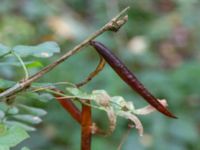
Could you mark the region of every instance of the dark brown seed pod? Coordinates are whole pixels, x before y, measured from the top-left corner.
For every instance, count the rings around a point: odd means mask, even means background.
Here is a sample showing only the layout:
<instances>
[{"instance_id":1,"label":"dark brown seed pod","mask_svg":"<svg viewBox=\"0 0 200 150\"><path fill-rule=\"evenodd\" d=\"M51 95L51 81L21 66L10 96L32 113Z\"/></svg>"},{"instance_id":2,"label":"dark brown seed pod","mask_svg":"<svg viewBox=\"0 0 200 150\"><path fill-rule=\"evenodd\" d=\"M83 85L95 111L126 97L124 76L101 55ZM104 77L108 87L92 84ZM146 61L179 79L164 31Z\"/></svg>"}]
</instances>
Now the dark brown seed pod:
<instances>
[{"instance_id":1,"label":"dark brown seed pod","mask_svg":"<svg viewBox=\"0 0 200 150\"><path fill-rule=\"evenodd\" d=\"M110 50L101 43L96 41L90 41L90 45L92 45L97 51L106 61L114 70L121 78L124 82L125 82L134 90L140 95L150 104L154 107L160 112L164 114L169 117L176 118L178 118L169 111L148 91L136 77L120 60L120 59L115 56Z\"/></svg>"}]
</instances>

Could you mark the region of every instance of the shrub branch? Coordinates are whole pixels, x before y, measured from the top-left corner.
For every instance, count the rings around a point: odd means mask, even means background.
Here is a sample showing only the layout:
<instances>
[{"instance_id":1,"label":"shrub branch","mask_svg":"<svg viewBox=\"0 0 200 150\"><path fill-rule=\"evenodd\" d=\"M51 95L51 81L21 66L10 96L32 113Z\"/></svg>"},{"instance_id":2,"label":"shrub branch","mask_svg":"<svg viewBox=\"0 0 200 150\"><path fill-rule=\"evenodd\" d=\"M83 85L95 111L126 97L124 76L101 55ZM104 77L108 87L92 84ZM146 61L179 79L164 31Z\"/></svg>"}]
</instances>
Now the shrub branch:
<instances>
[{"instance_id":1,"label":"shrub branch","mask_svg":"<svg viewBox=\"0 0 200 150\"><path fill-rule=\"evenodd\" d=\"M97 37L107 31L112 31L116 32L117 31L127 22L129 16L125 15L129 7L127 7L123 10L116 16L112 19L106 24L101 28L92 34L82 42L76 46L72 49L67 52L62 56L54 62L50 64L44 68L40 71L28 78L29 79L22 80L12 87L8 89L1 93L0 94L0 101L4 100L4 98L7 98L14 95L19 92L27 88L31 85L31 83L37 80L47 73L52 70L57 66L66 60L71 56L80 51L83 47L87 46L89 42Z\"/></svg>"}]
</instances>

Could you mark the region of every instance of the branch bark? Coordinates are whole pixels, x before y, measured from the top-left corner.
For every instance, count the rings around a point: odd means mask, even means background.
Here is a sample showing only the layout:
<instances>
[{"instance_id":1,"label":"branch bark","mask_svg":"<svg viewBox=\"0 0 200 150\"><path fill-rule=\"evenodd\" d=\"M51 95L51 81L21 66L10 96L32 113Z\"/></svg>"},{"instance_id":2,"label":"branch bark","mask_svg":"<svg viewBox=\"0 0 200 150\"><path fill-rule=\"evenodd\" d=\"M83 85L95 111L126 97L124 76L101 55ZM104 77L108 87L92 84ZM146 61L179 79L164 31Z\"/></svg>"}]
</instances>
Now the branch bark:
<instances>
[{"instance_id":1,"label":"branch bark","mask_svg":"<svg viewBox=\"0 0 200 150\"><path fill-rule=\"evenodd\" d=\"M72 49L65 53L64 55L54 62L50 64L40 71L27 79L19 82L15 85L12 87L1 93L0 94L0 101L5 98L14 95L19 92L27 88L31 85L31 83L37 80L60 64L71 56L80 51L83 47L87 46L89 42L97 37L103 33L107 31L112 31L116 32L127 22L128 18L128 17L126 14L124 17L124 15L127 11L130 8L128 7L127 7L123 10L116 16L112 19L106 24L101 28L92 34L82 42L76 46Z\"/></svg>"}]
</instances>

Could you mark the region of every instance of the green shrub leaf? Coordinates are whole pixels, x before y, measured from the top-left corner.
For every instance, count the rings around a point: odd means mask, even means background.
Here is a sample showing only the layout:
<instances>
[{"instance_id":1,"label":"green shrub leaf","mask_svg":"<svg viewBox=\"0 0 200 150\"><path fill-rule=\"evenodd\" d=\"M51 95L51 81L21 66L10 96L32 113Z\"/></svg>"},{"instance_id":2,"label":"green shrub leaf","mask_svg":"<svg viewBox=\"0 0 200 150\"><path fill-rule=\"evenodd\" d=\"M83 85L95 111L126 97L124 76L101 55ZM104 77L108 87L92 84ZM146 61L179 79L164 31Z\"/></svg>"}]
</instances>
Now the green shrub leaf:
<instances>
[{"instance_id":1,"label":"green shrub leaf","mask_svg":"<svg viewBox=\"0 0 200 150\"><path fill-rule=\"evenodd\" d=\"M22 57L33 56L37 57L41 57L45 58L46 57L50 57L55 53L59 53L60 51L60 49L57 43L52 41L48 41L50 42L45 42L35 46L33 46L19 45L14 47L13 50Z\"/></svg>"},{"instance_id":2,"label":"green shrub leaf","mask_svg":"<svg viewBox=\"0 0 200 150\"><path fill-rule=\"evenodd\" d=\"M2 136L0 136L0 145L2 146L13 147L15 146L29 137L29 136L26 131L22 128L18 126L14 126L10 128L9 128L7 132L7 133Z\"/></svg>"},{"instance_id":3,"label":"green shrub leaf","mask_svg":"<svg viewBox=\"0 0 200 150\"><path fill-rule=\"evenodd\" d=\"M17 121L6 121L6 123L7 125L13 127L11 126L16 126L16 125L22 128L27 131L33 131L37 130L33 127Z\"/></svg>"},{"instance_id":4,"label":"green shrub leaf","mask_svg":"<svg viewBox=\"0 0 200 150\"><path fill-rule=\"evenodd\" d=\"M3 55L9 52L10 50L10 48L0 43L0 55Z\"/></svg>"},{"instance_id":5,"label":"green shrub leaf","mask_svg":"<svg viewBox=\"0 0 200 150\"><path fill-rule=\"evenodd\" d=\"M7 80L0 79L0 90L6 89L12 86L14 86L15 82Z\"/></svg>"},{"instance_id":6,"label":"green shrub leaf","mask_svg":"<svg viewBox=\"0 0 200 150\"><path fill-rule=\"evenodd\" d=\"M81 99L94 99L95 98L93 94L88 94L82 91L77 88L67 88L68 93L69 92L74 96Z\"/></svg>"},{"instance_id":7,"label":"green shrub leaf","mask_svg":"<svg viewBox=\"0 0 200 150\"><path fill-rule=\"evenodd\" d=\"M0 150L10 150L8 146L1 146L0 144Z\"/></svg>"},{"instance_id":8,"label":"green shrub leaf","mask_svg":"<svg viewBox=\"0 0 200 150\"><path fill-rule=\"evenodd\" d=\"M17 119L17 120L26 122L32 124L38 124L43 121L42 120L40 117L31 115L24 114L22 115L16 115L12 117L16 119Z\"/></svg>"},{"instance_id":9,"label":"green shrub leaf","mask_svg":"<svg viewBox=\"0 0 200 150\"><path fill-rule=\"evenodd\" d=\"M21 109L22 110L33 115L38 116L43 116L47 114L47 112L46 111L42 109L29 106L28 106L21 104L19 105L18 105Z\"/></svg>"},{"instance_id":10,"label":"green shrub leaf","mask_svg":"<svg viewBox=\"0 0 200 150\"><path fill-rule=\"evenodd\" d=\"M24 147L20 150L31 150L29 148L25 147Z\"/></svg>"}]
</instances>

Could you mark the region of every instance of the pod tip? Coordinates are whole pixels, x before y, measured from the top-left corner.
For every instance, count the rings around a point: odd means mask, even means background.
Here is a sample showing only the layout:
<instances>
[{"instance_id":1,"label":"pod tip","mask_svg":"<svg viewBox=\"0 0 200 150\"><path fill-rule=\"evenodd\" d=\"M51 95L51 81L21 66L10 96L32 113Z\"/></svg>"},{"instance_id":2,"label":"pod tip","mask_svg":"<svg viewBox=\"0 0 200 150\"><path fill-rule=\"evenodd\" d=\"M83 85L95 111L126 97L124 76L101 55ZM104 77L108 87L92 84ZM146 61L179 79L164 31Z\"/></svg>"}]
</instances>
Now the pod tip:
<instances>
[{"instance_id":1,"label":"pod tip","mask_svg":"<svg viewBox=\"0 0 200 150\"><path fill-rule=\"evenodd\" d=\"M174 119L178 119L179 118L170 112L171 111L165 110L165 112L162 112L163 114L169 117Z\"/></svg>"}]
</instances>

